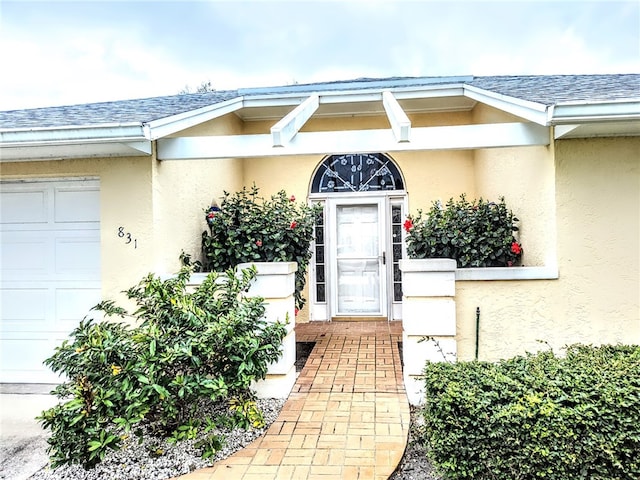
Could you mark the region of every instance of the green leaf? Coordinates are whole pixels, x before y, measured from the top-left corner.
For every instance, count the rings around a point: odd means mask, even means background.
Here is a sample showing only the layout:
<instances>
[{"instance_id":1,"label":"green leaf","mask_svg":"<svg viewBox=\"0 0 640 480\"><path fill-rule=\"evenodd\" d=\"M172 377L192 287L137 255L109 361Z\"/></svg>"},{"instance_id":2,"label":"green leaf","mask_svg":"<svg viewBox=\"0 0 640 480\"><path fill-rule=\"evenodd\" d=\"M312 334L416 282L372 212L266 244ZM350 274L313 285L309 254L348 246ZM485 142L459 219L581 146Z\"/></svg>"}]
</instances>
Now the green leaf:
<instances>
[{"instance_id":1,"label":"green leaf","mask_svg":"<svg viewBox=\"0 0 640 480\"><path fill-rule=\"evenodd\" d=\"M88 444L88 449L90 452L93 451L97 450L103 446L102 443L103 442L95 441L90 441Z\"/></svg>"}]
</instances>

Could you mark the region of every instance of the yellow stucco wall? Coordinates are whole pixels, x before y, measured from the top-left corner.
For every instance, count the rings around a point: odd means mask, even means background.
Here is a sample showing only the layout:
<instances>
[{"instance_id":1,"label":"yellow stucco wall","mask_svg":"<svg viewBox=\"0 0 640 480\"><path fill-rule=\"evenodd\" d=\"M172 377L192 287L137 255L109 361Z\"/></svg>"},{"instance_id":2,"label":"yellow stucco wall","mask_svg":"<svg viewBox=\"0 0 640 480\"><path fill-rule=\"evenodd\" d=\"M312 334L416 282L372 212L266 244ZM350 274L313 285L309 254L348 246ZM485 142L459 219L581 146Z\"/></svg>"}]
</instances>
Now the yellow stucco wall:
<instances>
[{"instance_id":1,"label":"yellow stucco wall","mask_svg":"<svg viewBox=\"0 0 640 480\"><path fill-rule=\"evenodd\" d=\"M498 201L500 197L504 197L507 205L519 220L516 237L522 243L524 250L521 265L532 266L555 265L556 238L555 201L553 146L547 147L534 147L491 149L483 149L475 151L474 164L474 174L476 190L476 197L482 197L487 200Z\"/></svg>"},{"instance_id":2,"label":"yellow stucco wall","mask_svg":"<svg viewBox=\"0 0 640 480\"><path fill-rule=\"evenodd\" d=\"M520 229L516 237L523 245L524 251L521 264L529 266L556 265L555 196L555 183L554 146L552 142L550 146L486 149L479 149L474 152L474 172L476 196L495 201L504 196L507 205L520 220L518 225ZM472 111L473 123L495 123L521 121L521 119L479 103Z\"/></svg>"},{"instance_id":3,"label":"yellow stucco wall","mask_svg":"<svg viewBox=\"0 0 640 480\"><path fill-rule=\"evenodd\" d=\"M242 159L212 159L208 160L153 161L153 184L154 225L157 249L153 267L154 271L171 274L180 268L179 256L182 251L191 255L194 260L201 258L201 232L208 230L203 211L215 200L219 205L224 192L234 192L241 189L244 184ZM197 136L239 134L243 127L242 121L234 114L228 114L219 118L181 131L172 136L192 137Z\"/></svg>"},{"instance_id":4,"label":"yellow stucco wall","mask_svg":"<svg viewBox=\"0 0 640 480\"><path fill-rule=\"evenodd\" d=\"M154 227L156 234L156 254L153 269L158 272L173 273L180 268L179 256L182 250L192 255L194 260L200 258L201 244L201 233L207 229L204 211L214 199L219 205L224 191L234 192L242 188L242 159L217 159L215 160L202 160L155 162L154 169Z\"/></svg>"},{"instance_id":5,"label":"yellow stucco wall","mask_svg":"<svg viewBox=\"0 0 640 480\"><path fill-rule=\"evenodd\" d=\"M456 289L459 358L472 359L475 351L475 308L481 307L479 358L491 360L546 348L535 340L546 341L557 350L567 343L640 343L640 138L610 138L612 139L564 140L556 143L555 179L559 280L457 282Z\"/></svg>"}]
</instances>

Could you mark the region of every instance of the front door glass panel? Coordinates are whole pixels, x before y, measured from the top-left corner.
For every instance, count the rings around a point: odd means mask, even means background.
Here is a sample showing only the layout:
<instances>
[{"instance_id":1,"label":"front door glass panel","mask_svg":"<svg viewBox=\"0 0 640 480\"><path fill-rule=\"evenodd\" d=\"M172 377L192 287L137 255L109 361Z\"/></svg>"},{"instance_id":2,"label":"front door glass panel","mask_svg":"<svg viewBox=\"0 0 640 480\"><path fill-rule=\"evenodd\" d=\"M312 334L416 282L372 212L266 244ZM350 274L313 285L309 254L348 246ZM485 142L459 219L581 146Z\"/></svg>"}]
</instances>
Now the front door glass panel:
<instances>
[{"instance_id":1,"label":"front door glass panel","mask_svg":"<svg viewBox=\"0 0 640 480\"><path fill-rule=\"evenodd\" d=\"M337 298L337 315L382 315L381 267L380 204L375 204L359 204L337 205L335 210L336 220L336 244L335 248L337 287L335 291Z\"/></svg>"}]
</instances>

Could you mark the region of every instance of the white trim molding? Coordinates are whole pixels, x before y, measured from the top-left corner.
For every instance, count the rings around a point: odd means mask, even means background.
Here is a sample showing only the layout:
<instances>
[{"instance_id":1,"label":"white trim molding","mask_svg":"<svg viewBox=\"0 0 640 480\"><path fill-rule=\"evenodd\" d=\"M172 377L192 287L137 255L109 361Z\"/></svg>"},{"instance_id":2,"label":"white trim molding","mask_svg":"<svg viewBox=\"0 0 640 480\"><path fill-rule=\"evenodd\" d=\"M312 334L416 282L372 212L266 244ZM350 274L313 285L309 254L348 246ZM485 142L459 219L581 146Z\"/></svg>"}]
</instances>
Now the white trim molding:
<instances>
[{"instance_id":1,"label":"white trim molding","mask_svg":"<svg viewBox=\"0 0 640 480\"><path fill-rule=\"evenodd\" d=\"M555 280L559 278L558 268L555 266L534 266L530 267L499 267L477 268L457 268L455 275L456 281L498 281L521 280Z\"/></svg>"},{"instance_id":2,"label":"white trim molding","mask_svg":"<svg viewBox=\"0 0 640 480\"><path fill-rule=\"evenodd\" d=\"M548 110L546 105L519 99L474 87L469 85L464 85L464 95L469 98L533 122L543 126L548 125Z\"/></svg>"},{"instance_id":3,"label":"white trim molding","mask_svg":"<svg viewBox=\"0 0 640 480\"><path fill-rule=\"evenodd\" d=\"M157 153L159 160L208 159L243 157L267 157L291 155L307 155L332 153L351 153L381 151L390 152L405 151L490 148L503 147L550 145L550 129L532 123L507 123L412 128L411 132L412 140L407 142L398 142L391 129L382 129L322 132L304 132L297 134L285 147L273 147L271 134L214 136L171 138L159 139Z\"/></svg>"}]
</instances>

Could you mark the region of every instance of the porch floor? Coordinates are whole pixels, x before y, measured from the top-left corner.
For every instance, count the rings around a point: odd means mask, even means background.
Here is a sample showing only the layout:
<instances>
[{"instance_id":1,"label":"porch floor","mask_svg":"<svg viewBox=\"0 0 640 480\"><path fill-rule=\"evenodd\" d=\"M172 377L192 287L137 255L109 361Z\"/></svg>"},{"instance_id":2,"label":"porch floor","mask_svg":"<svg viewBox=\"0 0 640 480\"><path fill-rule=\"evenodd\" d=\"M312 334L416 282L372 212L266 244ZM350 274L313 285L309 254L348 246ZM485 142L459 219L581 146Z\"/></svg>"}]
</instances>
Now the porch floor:
<instances>
[{"instance_id":1,"label":"porch floor","mask_svg":"<svg viewBox=\"0 0 640 480\"><path fill-rule=\"evenodd\" d=\"M183 480L240 479L244 480L317 479L388 479L402 458L406 445L410 420L409 407L404 387L398 343L402 337L402 322L319 322L296 325L296 340L302 342L317 342L279 416L264 435L242 450L210 467L178 477Z\"/></svg>"}]
</instances>

